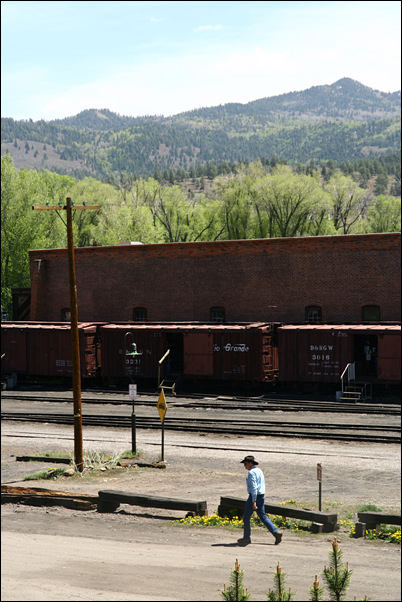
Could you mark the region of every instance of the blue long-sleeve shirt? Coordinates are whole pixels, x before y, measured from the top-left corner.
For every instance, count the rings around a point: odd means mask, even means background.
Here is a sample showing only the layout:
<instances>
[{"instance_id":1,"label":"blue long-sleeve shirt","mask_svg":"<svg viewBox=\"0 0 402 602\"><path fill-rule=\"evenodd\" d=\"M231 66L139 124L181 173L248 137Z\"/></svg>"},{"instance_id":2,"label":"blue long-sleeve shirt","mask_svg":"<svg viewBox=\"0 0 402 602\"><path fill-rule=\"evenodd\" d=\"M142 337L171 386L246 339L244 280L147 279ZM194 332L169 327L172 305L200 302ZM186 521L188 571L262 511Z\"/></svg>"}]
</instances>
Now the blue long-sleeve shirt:
<instances>
[{"instance_id":1,"label":"blue long-sleeve shirt","mask_svg":"<svg viewBox=\"0 0 402 602\"><path fill-rule=\"evenodd\" d=\"M265 495L265 482L264 475L261 469L255 466L254 466L248 471L247 480L246 478L247 486L247 492L252 496L252 501L256 501L258 495Z\"/></svg>"}]
</instances>

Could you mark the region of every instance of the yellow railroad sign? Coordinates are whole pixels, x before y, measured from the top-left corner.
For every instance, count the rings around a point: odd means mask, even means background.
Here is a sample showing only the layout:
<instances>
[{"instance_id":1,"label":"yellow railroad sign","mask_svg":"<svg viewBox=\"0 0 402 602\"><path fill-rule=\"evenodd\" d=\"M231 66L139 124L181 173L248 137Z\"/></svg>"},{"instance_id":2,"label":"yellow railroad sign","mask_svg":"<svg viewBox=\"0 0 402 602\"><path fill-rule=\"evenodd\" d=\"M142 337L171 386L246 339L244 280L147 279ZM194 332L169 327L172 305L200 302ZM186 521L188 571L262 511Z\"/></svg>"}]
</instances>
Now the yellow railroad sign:
<instances>
[{"instance_id":1,"label":"yellow railroad sign","mask_svg":"<svg viewBox=\"0 0 402 602\"><path fill-rule=\"evenodd\" d=\"M157 405L157 409L158 409L160 416L162 424L163 422L167 408L165 397L163 389L162 389L158 399Z\"/></svg>"}]
</instances>

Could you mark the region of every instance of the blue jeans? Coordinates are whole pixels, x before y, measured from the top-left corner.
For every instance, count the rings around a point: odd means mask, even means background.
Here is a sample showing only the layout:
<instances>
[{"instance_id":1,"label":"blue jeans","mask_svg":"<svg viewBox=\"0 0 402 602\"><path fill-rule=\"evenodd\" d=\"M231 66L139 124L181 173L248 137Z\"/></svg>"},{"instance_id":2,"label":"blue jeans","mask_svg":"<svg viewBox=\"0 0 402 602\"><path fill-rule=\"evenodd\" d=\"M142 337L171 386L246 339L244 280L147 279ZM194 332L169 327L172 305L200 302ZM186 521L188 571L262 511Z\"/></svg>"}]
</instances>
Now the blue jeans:
<instances>
[{"instance_id":1,"label":"blue jeans","mask_svg":"<svg viewBox=\"0 0 402 602\"><path fill-rule=\"evenodd\" d=\"M265 499L264 495L258 495L256 500L257 508L257 514L267 529L274 535L278 530L269 518L265 515ZM245 505L243 518L244 528L244 532L243 536L246 538L250 537L251 532L250 521L252 515L254 511L253 506L251 495L249 495Z\"/></svg>"}]
</instances>

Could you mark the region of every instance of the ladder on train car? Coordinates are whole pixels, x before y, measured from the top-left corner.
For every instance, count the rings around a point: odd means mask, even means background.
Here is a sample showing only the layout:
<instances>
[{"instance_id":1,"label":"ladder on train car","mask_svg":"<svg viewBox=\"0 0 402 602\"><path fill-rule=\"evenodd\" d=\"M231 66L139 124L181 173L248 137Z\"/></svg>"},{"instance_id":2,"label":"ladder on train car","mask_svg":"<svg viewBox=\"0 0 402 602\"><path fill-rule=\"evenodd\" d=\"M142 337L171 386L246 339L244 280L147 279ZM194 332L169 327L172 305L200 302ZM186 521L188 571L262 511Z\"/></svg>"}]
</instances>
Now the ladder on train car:
<instances>
[{"instance_id":1,"label":"ladder on train car","mask_svg":"<svg viewBox=\"0 0 402 602\"><path fill-rule=\"evenodd\" d=\"M271 333L264 335L263 340L263 378L265 382L274 383L277 376L277 372L274 368L273 357L273 346L272 337Z\"/></svg>"},{"instance_id":2,"label":"ladder on train car","mask_svg":"<svg viewBox=\"0 0 402 602\"><path fill-rule=\"evenodd\" d=\"M341 376L341 396L338 401L355 402L372 400L372 386L371 382L360 382L356 381L355 370L355 362L351 363L348 363ZM347 376L347 384L346 386L343 379Z\"/></svg>"},{"instance_id":3,"label":"ladder on train car","mask_svg":"<svg viewBox=\"0 0 402 602\"><path fill-rule=\"evenodd\" d=\"M158 391L165 390L171 391L172 395L176 395L175 389L179 376L180 375L170 375L170 378L167 378L161 381L158 385Z\"/></svg>"}]
</instances>

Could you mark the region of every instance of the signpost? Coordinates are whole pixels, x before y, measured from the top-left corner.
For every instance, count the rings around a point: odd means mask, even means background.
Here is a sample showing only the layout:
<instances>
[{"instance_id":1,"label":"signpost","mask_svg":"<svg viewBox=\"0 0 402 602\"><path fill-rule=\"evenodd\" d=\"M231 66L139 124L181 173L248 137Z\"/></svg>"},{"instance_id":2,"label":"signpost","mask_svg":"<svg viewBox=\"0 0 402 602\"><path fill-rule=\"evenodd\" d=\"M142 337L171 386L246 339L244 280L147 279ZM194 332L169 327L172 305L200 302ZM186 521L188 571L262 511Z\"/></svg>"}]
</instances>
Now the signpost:
<instances>
[{"instance_id":1,"label":"signpost","mask_svg":"<svg viewBox=\"0 0 402 602\"><path fill-rule=\"evenodd\" d=\"M319 511L321 511L321 492L322 474L322 467L321 463L318 463L317 466L317 479L319 482Z\"/></svg>"},{"instance_id":2,"label":"signpost","mask_svg":"<svg viewBox=\"0 0 402 602\"><path fill-rule=\"evenodd\" d=\"M133 401L132 416L132 452L134 455L137 453L136 446L136 423L135 406L135 402L137 391L137 385L133 384L129 384L129 399ZM138 352L136 344L134 341L133 333L129 331L130 332L126 332L124 342L125 350L126 372L127 374L127 358L129 357L136 358L142 355L142 352ZM127 337L131 338L131 351L127 351ZM132 379L130 373L130 379Z\"/></svg>"},{"instance_id":3,"label":"signpost","mask_svg":"<svg viewBox=\"0 0 402 602\"><path fill-rule=\"evenodd\" d=\"M137 385L135 384L130 384L129 387L129 399L132 400L133 404L132 411L132 453L136 455L136 424L135 407L135 403L137 391Z\"/></svg>"},{"instance_id":4,"label":"signpost","mask_svg":"<svg viewBox=\"0 0 402 602\"><path fill-rule=\"evenodd\" d=\"M166 413L167 407L164 393L163 389L162 389L158 399L157 406L160 415L162 426L162 451L161 458L163 462L164 460L164 418Z\"/></svg>"}]
</instances>

